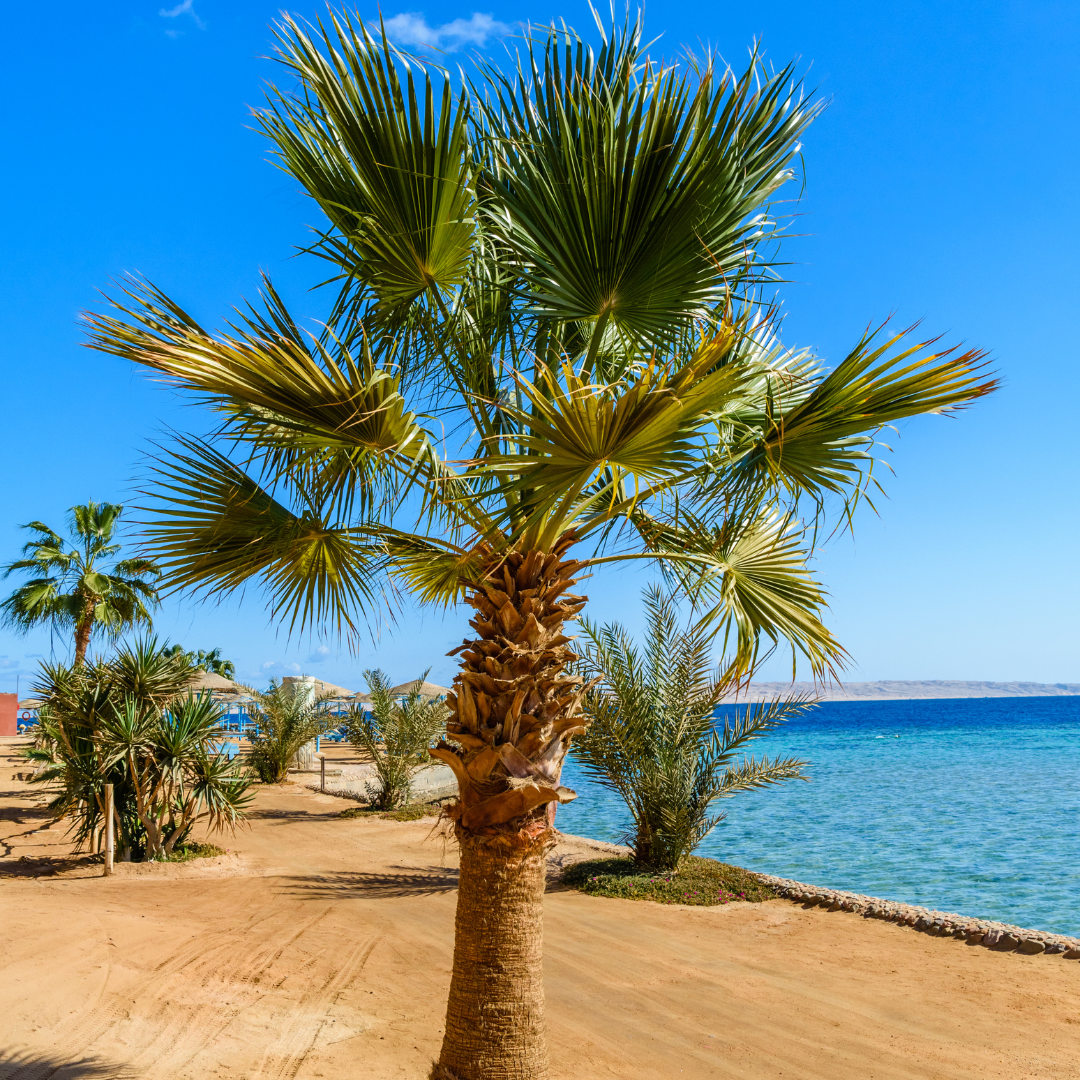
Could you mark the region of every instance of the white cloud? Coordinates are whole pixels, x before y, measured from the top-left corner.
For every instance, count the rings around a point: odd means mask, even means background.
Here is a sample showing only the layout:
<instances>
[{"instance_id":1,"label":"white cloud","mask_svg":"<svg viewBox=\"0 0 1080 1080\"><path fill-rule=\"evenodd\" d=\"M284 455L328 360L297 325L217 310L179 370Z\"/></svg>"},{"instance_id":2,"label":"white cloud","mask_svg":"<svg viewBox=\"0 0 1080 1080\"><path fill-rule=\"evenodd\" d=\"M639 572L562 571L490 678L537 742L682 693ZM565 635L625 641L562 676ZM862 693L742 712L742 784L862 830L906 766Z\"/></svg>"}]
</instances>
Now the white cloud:
<instances>
[{"instance_id":1,"label":"white cloud","mask_svg":"<svg viewBox=\"0 0 1080 1080\"><path fill-rule=\"evenodd\" d=\"M0 670L6 670L18 668L20 665L19 661L15 660L10 660L6 658L0 658Z\"/></svg>"},{"instance_id":2,"label":"white cloud","mask_svg":"<svg viewBox=\"0 0 1080 1080\"><path fill-rule=\"evenodd\" d=\"M201 30L205 30L205 25L194 10L193 5L194 0L184 0L171 9L162 8L159 12L159 17L170 18L175 18L186 14L191 16L196 26ZM183 32L174 30L166 30L167 35L174 37L178 36Z\"/></svg>"},{"instance_id":3,"label":"white cloud","mask_svg":"<svg viewBox=\"0 0 1080 1080\"><path fill-rule=\"evenodd\" d=\"M314 664L321 663L329 656L331 651L327 645L319 645L307 658L307 663Z\"/></svg>"},{"instance_id":4,"label":"white cloud","mask_svg":"<svg viewBox=\"0 0 1080 1080\"><path fill-rule=\"evenodd\" d=\"M474 13L469 19L459 18L436 27L429 26L421 13L401 13L384 22L389 37L402 45L424 45L449 51L454 51L466 45L484 46L489 39L505 36L512 31L512 27L496 20L489 14Z\"/></svg>"},{"instance_id":5,"label":"white cloud","mask_svg":"<svg viewBox=\"0 0 1080 1080\"><path fill-rule=\"evenodd\" d=\"M264 673L272 675L283 674L296 674L300 673L300 666L295 663L288 663L281 661L267 661L262 664L260 670Z\"/></svg>"}]
</instances>

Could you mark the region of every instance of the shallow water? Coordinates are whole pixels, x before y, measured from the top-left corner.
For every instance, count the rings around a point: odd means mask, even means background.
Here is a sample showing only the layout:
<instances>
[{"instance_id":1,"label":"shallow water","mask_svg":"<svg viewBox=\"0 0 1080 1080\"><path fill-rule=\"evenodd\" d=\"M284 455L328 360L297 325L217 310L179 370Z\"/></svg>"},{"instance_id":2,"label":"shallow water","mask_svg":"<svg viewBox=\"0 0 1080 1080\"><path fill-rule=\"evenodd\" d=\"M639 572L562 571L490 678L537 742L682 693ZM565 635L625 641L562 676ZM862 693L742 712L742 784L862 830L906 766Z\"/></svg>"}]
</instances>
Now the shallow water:
<instances>
[{"instance_id":1,"label":"shallow water","mask_svg":"<svg viewBox=\"0 0 1080 1080\"><path fill-rule=\"evenodd\" d=\"M811 780L740 795L724 803L728 816L703 843L698 854L802 881L1066 934L1080 934L1080 697L826 703L753 746L754 753L807 758ZM559 809L558 824L562 831L619 842L631 823L621 799L588 780L571 758L562 781L579 792L578 800Z\"/></svg>"}]
</instances>

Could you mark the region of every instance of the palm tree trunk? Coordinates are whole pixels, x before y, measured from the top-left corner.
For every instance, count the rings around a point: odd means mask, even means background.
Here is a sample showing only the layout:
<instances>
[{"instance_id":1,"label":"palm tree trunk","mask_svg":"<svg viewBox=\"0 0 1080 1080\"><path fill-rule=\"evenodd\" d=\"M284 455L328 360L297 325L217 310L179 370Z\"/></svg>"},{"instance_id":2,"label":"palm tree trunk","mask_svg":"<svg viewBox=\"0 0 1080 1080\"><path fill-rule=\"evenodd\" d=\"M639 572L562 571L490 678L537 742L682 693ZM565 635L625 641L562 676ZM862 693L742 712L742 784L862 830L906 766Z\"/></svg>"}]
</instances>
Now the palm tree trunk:
<instances>
[{"instance_id":1,"label":"palm tree trunk","mask_svg":"<svg viewBox=\"0 0 1080 1080\"><path fill-rule=\"evenodd\" d=\"M562 632L565 622L577 615L586 600L568 593L582 564L562 558L575 539L568 533L548 552L533 550L493 558L483 584L469 600L477 611L470 623L479 637L465 643L462 666L447 702L451 712L445 740L431 753L451 766L459 782L459 801L447 810L462 852L454 957L443 1047L431 1074L434 1080L546 1080L548 1073L542 974L542 931L546 854L555 841L555 807L576 796L558 783L569 740L581 729L582 680L565 669L577 659Z\"/></svg>"},{"instance_id":2,"label":"palm tree trunk","mask_svg":"<svg viewBox=\"0 0 1080 1080\"><path fill-rule=\"evenodd\" d=\"M84 602L82 619L76 624L75 641L75 651L74 666L78 667L83 665L90 640L94 621L94 600L88 597Z\"/></svg>"},{"instance_id":3,"label":"palm tree trunk","mask_svg":"<svg viewBox=\"0 0 1080 1080\"><path fill-rule=\"evenodd\" d=\"M553 842L549 830L534 840L516 843L516 837L499 837L504 843L486 842L488 838L474 836L459 826L456 831L462 855L455 929L454 963L442 1053L433 1076L440 1080L546 1080L548 1072L542 957L542 925L546 854Z\"/></svg>"}]
</instances>

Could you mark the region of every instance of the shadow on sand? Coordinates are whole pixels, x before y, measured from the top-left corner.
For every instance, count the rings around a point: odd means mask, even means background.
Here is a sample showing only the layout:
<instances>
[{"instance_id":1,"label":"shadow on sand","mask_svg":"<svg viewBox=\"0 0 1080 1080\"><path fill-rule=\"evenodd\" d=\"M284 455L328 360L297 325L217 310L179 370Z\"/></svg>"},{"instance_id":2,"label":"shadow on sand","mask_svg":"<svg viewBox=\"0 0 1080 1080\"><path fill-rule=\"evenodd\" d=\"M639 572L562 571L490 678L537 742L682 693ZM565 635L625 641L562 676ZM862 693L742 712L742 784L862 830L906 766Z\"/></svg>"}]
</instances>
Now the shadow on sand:
<instances>
[{"instance_id":1,"label":"shadow on sand","mask_svg":"<svg viewBox=\"0 0 1080 1080\"><path fill-rule=\"evenodd\" d=\"M0 1051L0 1080L91 1080L137 1080L136 1075L124 1065L105 1061L91 1056L84 1056L76 1060L67 1060L44 1053L28 1051Z\"/></svg>"},{"instance_id":2,"label":"shadow on sand","mask_svg":"<svg viewBox=\"0 0 1080 1080\"><path fill-rule=\"evenodd\" d=\"M413 867L400 866L392 868L393 872L379 874L365 873L344 873L285 878L285 890L296 899L378 899L440 894L455 891L458 886L458 869L442 867Z\"/></svg>"}]
</instances>

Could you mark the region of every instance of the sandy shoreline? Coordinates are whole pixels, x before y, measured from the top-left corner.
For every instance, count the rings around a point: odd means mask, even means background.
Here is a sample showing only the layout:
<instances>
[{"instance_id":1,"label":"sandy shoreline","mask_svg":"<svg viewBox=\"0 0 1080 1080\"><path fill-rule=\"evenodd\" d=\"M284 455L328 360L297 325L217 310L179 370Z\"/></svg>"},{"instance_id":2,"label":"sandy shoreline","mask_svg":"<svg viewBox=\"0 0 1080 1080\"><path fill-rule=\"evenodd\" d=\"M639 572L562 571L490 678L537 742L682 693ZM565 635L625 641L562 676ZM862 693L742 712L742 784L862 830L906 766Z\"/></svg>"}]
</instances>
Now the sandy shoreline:
<instances>
[{"instance_id":1,"label":"sandy shoreline","mask_svg":"<svg viewBox=\"0 0 1080 1080\"><path fill-rule=\"evenodd\" d=\"M140 1080L421 1078L437 1050L450 967L456 876L456 855L431 836L430 823L340 818L341 800L294 786L261 791L251 829L226 842L229 856L182 865L120 867L114 879L100 878L100 867L66 861L63 834L45 825L39 797L17 780L10 745L0 745L0 851L0 896L0 1078L136 1077ZM557 889L547 895L545 964L554 1078L786 1078L802 1080L1062 1079L1080 1076L1080 963L1046 955L1002 954L871 918L781 900L706 909L610 900ZM570 838L555 854L560 862L598 849Z\"/></svg>"}]
</instances>

